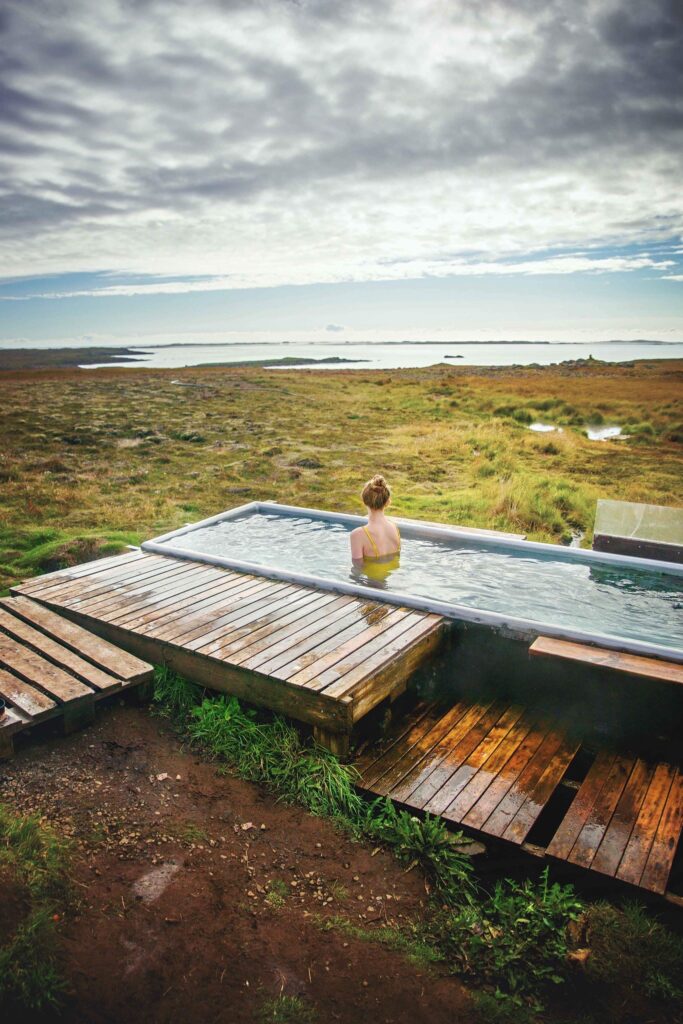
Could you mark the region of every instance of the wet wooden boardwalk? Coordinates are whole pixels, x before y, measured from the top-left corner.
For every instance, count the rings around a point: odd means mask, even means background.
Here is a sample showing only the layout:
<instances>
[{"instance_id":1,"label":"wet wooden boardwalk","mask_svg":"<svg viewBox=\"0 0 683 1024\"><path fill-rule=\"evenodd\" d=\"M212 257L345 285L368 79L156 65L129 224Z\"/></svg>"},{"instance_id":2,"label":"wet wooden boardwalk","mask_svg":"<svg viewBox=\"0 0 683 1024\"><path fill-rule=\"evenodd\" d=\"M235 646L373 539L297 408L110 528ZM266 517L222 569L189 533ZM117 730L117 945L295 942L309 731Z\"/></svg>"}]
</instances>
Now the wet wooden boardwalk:
<instances>
[{"instance_id":1,"label":"wet wooden boardwalk","mask_svg":"<svg viewBox=\"0 0 683 1024\"><path fill-rule=\"evenodd\" d=\"M48 719L60 718L66 733L70 732L93 720L95 701L134 687L151 683L153 667L23 596L0 600L0 695L7 704L7 710L0 722L0 757L7 758L13 754L14 735Z\"/></svg>"},{"instance_id":2,"label":"wet wooden boardwalk","mask_svg":"<svg viewBox=\"0 0 683 1024\"><path fill-rule=\"evenodd\" d=\"M11 591L52 609L149 662L168 665L197 682L312 724L319 740L342 754L354 724L380 702L401 693L414 670L439 647L445 622L440 616L188 561L136 551L129 554L82 565L25 582Z\"/></svg>"},{"instance_id":3,"label":"wet wooden boardwalk","mask_svg":"<svg viewBox=\"0 0 683 1024\"><path fill-rule=\"evenodd\" d=\"M537 716L520 706L496 701L476 703L463 701L446 708L424 703L394 727L381 746L367 751L357 762L361 787L374 794L389 797L417 811L434 813L453 823L517 845L524 843L561 783L566 781L581 743L567 735L560 724ZM597 755L583 781L572 783L573 798L543 854L660 894L665 892L680 837L683 814L683 771L675 764L647 762L636 756L603 749Z\"/></svg>"},{"instance_id":4,"label":"wet wooden boardwalk","mask_svg":"<svg viewBox=\"0 0 683 1024\"><path fill-rule=\"evenodd\" d=\"M578 743L569 741L561 732L517 706L493 701L480 704L460 702L445 711L433 705L426 706L404 723L378 756L370 755L358 764L364 787L420 810L437 814L446 819L519 844L524 841L552 793L562 779L578 748Z\"/></svg>"}]
</instances>

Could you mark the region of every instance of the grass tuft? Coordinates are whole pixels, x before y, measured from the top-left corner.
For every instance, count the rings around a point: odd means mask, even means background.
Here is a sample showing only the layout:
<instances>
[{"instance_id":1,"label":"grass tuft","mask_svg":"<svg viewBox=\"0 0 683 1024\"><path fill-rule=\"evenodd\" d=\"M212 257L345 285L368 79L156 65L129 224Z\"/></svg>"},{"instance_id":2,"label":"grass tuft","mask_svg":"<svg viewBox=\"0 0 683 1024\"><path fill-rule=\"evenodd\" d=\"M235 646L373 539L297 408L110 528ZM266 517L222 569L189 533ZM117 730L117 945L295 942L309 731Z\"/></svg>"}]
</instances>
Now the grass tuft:
<instances>
[{"instance_id":1,"label":"grass tuft","mask_svg":"<svg viewBox=\"0 0 683 1024\"><path fill-rule=\"evenodd\" d=\"M354 787L356 776L354 769L340 763L334 755L318 745L302 740L296 729L278 715L269 721L260 721L254 711L243 709L236 698L219 697L205 700L192 709L188 727L189 736L212 757L223 761L242 778L271 785L286 800L299 803L315 814L356 821L362 816L363 804Z\"/></svg>"},{"instance_id":2,"label":"grass tuft","mask_svg":"<svg viewBox=\"0 0 683 1024\"><path fill-rule=\"evenodd\" d=\"M442 961L444 957L438 948L428 940L419 927L415 925L407 925L402 928L387 926L375 928L364 928L355 924L347 918L339 915L329 917L316 917L315 922L322 931L339 931L352 938L381 945L385 948L402 953L413 963L423 966Z\"/></svg>"},{"instance_id":3,"label":"grass tuft","mask_svg":"<svg viewBox=\"0 0 683 1024\"><path fill-rule=\"evenodd\" d=\"M317 1018L316 1010L299 997L281 994L274 998L264 1001L260 1009L259 1020L262 1024L313 1024Z\"/></svg>"},{"instance_id":4,"label":"grass tuft","mask_svg":"<svg viewBox=\"0 0 683 1024\"><path fill-rule=\"evenodd\" d=\"M683 938L671 932L647 914L643 907L634 902L626 903L622 910L602 901L587 909L584 922L586 940L590 953L586 966L588 977L617 989L625 997L645 994L653 999L675 1002L683 1002Z\"/></svg>"},{"instance_id":5,"label":"grass tuft","mask_svg":"<svg viewBox=\"0 0 683 1024\"><path fill-rule=\"evenodd\" d=\"M389 846L400 860L410 867L419 866L438 891L443 900L460 902L474 893L472 860L464 853L455 849L456 845L465 845L470 841L460 832L450 832L441 819L428 814L421 819L403 810L398 810L389 798L376 800L366 811L365 831L373 838Z\"/></svg>"},{"instance_id":6,"label":"grass tuft","mask_svg":"<svg viewBox=\"0 0 683 1024\"><path fill-rule=\"evenodd\" d=\"M5 1007L14 1012L39 1011L60 1006L65 987L58 963L56 936L57 908L68 893L67 862L69 846L35 816L20 816L0 803L0 866L16 890L26 894L27 912L0 951L0 1008Z\"/></svg>"},{"instance_id":7,"label":"grass tuft","mask_svg":"<svg viewBox=\"0 0 683 1024\"><path fill-rule=\"evenodd\" d=\"M202 688L179 676L166 666L159 666L155 668L154 679L154 694L153 699L160 714L174 718L178 724L184 725L193 709L197 706L204 692Z\"/></svg>"},{"instance_id":8,"label":"grass tuft","mask_svg":"<svg viewBox=\"0 0 683 1024\"><path fill-rule=\"evenodd\" d=\"M498 881L490 895L467 901L437 917L435 923L435 937L440 947L449 951L450 957L461 973L470 975L492 986L503 995L520 1001L538 999L547 985L561 983L567 978L569 943L568 925L580 916L583 906L570 885L550 884L547 867L537 883L527 878L521 883L510 880Z\"/></svg>"}]
</instances>

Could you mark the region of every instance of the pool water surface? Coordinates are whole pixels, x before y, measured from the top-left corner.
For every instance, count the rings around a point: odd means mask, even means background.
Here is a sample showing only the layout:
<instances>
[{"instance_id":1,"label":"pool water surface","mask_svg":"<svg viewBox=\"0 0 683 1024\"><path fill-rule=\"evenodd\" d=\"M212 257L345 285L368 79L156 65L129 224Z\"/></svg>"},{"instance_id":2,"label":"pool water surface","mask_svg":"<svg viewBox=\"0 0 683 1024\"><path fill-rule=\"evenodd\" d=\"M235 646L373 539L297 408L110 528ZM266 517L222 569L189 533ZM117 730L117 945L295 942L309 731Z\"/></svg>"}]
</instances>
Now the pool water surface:
<instances>
[{"instance_id":1,"label":"pool water surface","mask_svg":"<svg viewBox=\"0 0 683 1024\"><path fill-rule=\"evenodd\" d=\"M233 561L314 578L374 588L380 598L382 591L470 609L513 616L536 623L599 636L639 641L683 652L683 575L649 568L647 560L635 559L643 568L607 560L586 560L587 552L553 551L553 545L518 545L462 536L444 539L403 534L400 565L378 579L351 565L348 533L359 523L326 520L312 515L261 511L248 512L157 539L154 549L174 548Z\"/></svg>"}]
</instances>

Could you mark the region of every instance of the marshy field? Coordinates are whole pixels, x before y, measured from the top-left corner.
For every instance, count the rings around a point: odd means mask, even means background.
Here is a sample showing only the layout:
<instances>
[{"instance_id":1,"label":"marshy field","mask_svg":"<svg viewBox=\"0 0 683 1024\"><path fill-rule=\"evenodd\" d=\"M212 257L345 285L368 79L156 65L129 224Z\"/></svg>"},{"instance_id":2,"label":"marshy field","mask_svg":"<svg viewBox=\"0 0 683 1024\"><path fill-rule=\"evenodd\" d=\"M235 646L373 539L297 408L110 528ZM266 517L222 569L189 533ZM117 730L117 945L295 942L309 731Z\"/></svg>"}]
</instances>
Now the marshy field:
<instances>
[{"instance_id":1,"label":"marshy field","mask_svg":"<svg viewBox=\"0 0 683 1024\"><path fill-rule=\"evenodd\" d=\"M533 540L590 545L596 499L601 497L677 505L683 501L683 368L678 360L632 364L567 363L552 367L459 368L447 366L397 371L267 371L260 368L47 370L3 373L0 418L0 589L30 575L114 551L255 498L336 510L361 511L358 491L374 471L382 471L393 486L396 515L525 533ZM605 441L588 440L586 427L601 425L621 427L623 436ZM540 433L529 429L534 422L561 429Z\"/></svg>"},{"instance_id":2,"label":"marshy field","mask_svg":"<svg viewBox=\"0 0 683 1024\"><path fill-rule=\"evenodd\" d=\"M159 668L151 709L112 699L101 706L94 725L67 738L45 728L0 769L0 1006L21 1022L210 1021L289 1024L432 1021L501 1024L663 1024L680 1019L683 980L680 908L653 901L644 906L596 882L546 874L530 857L468 856L467 844L438 819L419 820L384 803L368 804L356 794L352 770L282 720L204 693L191 683ZM394 489L393 511L406 517L525 533L530 539L590 546L596 499L600 497L683 505L683 366L679 360L607 365L590 360L547 367L464 368L447 366L395 371L303 371L250 368L13 370L0 374L0 592L28 577L123 550L127 546L256 498L359 513L361 485L374 472L383 472ZM590 441L588 427L621 427L619 438Z\"/></svg>"}]
</instances>

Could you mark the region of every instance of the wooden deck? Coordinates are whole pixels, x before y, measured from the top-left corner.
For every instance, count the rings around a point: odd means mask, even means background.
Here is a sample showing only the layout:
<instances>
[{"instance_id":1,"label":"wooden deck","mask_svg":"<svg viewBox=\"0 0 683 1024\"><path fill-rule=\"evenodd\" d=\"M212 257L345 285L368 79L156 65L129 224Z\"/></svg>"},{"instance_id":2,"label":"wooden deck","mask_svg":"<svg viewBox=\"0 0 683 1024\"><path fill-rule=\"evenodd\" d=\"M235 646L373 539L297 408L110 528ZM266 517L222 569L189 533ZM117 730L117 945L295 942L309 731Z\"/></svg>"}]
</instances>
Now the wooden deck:
<instances>
[{"instance_id":1,"label":"wooden deck","mask_svg":"<svg viewBox=\"0 0 683 1024\"><path fill-rule=\"evenodd\" d=\"M666 763L649 763L634 755L623 755L603 750L598 755L547 850L549 855L658 893L664 893L680 837L683 814L683 773L679 767Z\"/></svg>"},{"instance_id":2,"label":"wooden deck","mask_svg":"<svg viewBox=\"0 0 683 1024\"><path fill-rule=\"evenodd\" d=\"M448 820L518 844L522 844L576 753L578 744L569 740L556 728L517 706L493 701L485 704L457 703L445 712L434 705L429 705L403 725L378 757L370 754L357 765L361 775L361 785L376 794L388 796L415 809L437 814Z\"/></svg>"},{"instance_id":3,"label":"wooden deck","mask_svg":"<svg viewBox=\"0 0 683 1024\"><path fill-rule=\"evenodd\" d=\"M374 794L389 797L417 811L434 813L452 822L514 844L523 844L572 764L581 744L567 736L559 723L545 720L518 706L494 701L483 703L458 702L448 709L432 704L419 705L407 719L395 726L379 750L376 746L357 761L361 787ZM683 771L669 763L646 763L643 759L610 751L598 752L582 784L572 786L575 794L544 854L660 894L665 892L679 840L683 816Z\"/></svg>"},{"instance_id":4,"label":"wooden deck","mask_svg":"<svg viewBox=\"0 0 683 1024\"><path fill-rule=\"evenodd\" d=\"M12 591L55 610L145 660L168 665L205 686L232 694L312 724L320 741L343 753L353 725L383 700L401 693L414 669L438 648L445 621L439 616L188 561L138 551L29 580Z\"/></svg>"},{"instance_id":5,"label":"wooden deck","mask_svg":"<svg viewBox=\"0 0 683 1024\"><path fill-rule=\"evenodd\" d=\"M50 718L60 717L67 733L93 720L95 701L126 689L151 682L153 671L152 666L130 655L27 598L19 597L0 600L0 695L9 707L0 724L0 758L12 756L14 735Z\"/></svg>"}]
</instances>

